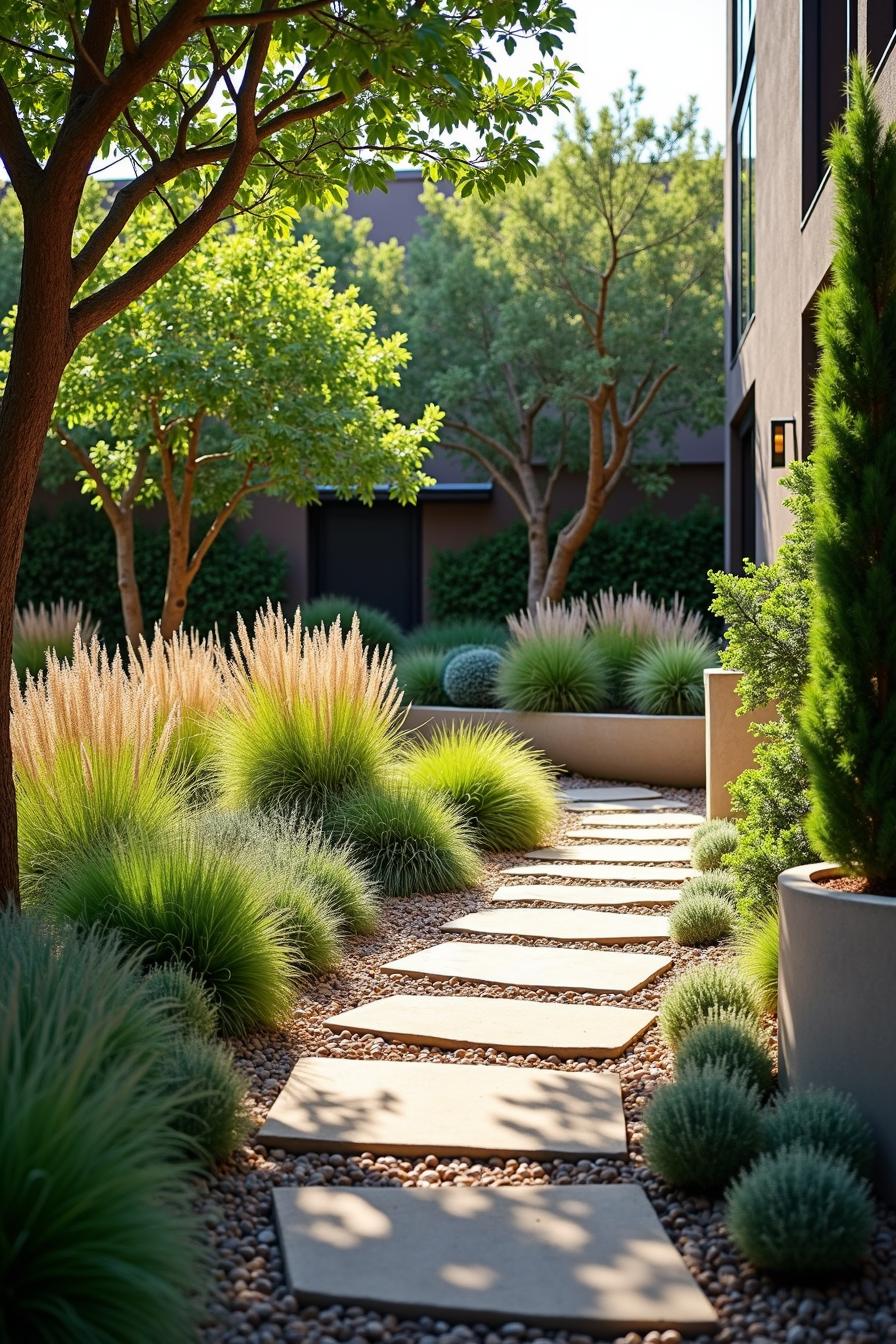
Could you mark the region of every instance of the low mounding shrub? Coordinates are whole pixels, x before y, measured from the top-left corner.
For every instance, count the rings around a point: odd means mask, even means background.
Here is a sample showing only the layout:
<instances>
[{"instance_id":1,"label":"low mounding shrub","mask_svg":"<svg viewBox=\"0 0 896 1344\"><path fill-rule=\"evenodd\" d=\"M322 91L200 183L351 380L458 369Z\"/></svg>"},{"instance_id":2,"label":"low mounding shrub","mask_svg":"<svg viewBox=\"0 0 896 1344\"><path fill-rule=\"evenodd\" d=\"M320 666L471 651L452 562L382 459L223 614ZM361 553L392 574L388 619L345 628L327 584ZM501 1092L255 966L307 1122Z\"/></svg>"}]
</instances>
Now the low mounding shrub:
<instances>
[{"instance_id":1,"label":"low mounding shrub","mask_svg":"<svg viewBox=\"0 0 896 1344\"><path fill-rule=\"evenodd\" d=\"M627 684L627 697L633 708L641 714L671 715L698 715L704 712L703 670L717 663L716 654L705 640L676 639L650 646L640 654L628 673Z\"/></svg>"},{"instance_id":2,"label":"low mounding shrub","mask_svg":"<svg viewBox=\"0 0 896 1344\"><path fill-rule=\"evenodd\" d=\"M185 1142L188 1151L210 1164L226 1157L246 1138L252 1122L245 1105L246 1082L236 1067L232 1051L219 1042L205 1040L193 1035L179 1039L160 1065L159 1080L161 1087L173 1090L182 1098L173 1121L177 1132Z\"/></svg>"},{"instance_id":3,"label":"low mounding shrub","mask_svg":"<svg viewBox=\"0 0 896 1344\"><path fill-rule=\"evenodd\" d=\"M735 907L737 899L737 887L735 874L727 869L711 869L685 881L680 888L680 898L707 895L721 897L727 900Z\"/></svg>"},{"instance_id":4,"label":"low mounding shrub","mask_svg":"<svg viewBox=\"0 0 896 1344\"><path fill-rule=\"evenodd\" d=\"M746 1016L716 1016L707 1019L688 1033L678 1048L675 1061L677 1077L682 1077L690 1071L710 1065L723 1069L729 1076L740 1075L763 1096L767 1096L773 1088L773 1070L767 1047L753 1020Z\"/></svg>"},{"instance_id":5,"label":"low mounding shrub","mask_svg":"<svg viewBox=\"0 0 896 1344\"><path fill-rule=\"evenodd\" d=\"M309 630L321 627L329 628L338 618L344 631L350 629L353 619L357 615L362 643L365 648L385 653L390 647L394 653L401 647L403 640L401 629L387 613L377 608L356 602L347 597L329 594L314 599L302 608L301 615L303 626Z\"/></svg>"},{"instance_id":6,"label":"low mounding shrub","mask_svg":"<svg viewBox=\"0 0 896 1344\"><path fill-rule=\"evenodd\" d=\"M598 712L606 703L609 685L608 673L593 642L577 636L561 635L539 635L511 645L507 652L498 677L499 700L508 708L522 712Z\"/></svg>"},{"instance_id":7,"label":"low mounding shrub","mask_svg":"<svg viewBox=\"0 0 896 1344\"><path fill-rule=\"evenodd\" d=\"M126 945L140 954L147 968L177 960L201 980L213 998L222 1031L231 1035L280 1022L293 1001L287 937L252 871L227 854L219 853L191 837L170 835L87 857L69 872L56 874L47 895L55 914L86 928L96 924L117 931Z\"/></svg>"},{"instance_id":8,"label":"low mounding shrub","mask_svg":"<svg viewBox=\"0 0 896 1344\"><path fill-rule=\"evenodd\" d=\"M744 974L753 987L763 1012L769 1014L776 1013L778 997L779 925L778 910L770 910L756 916L754 923L745 929L739 940L739 961Z\"/></svg>"},{"instance_id":9,"label":"low mounding shrub","mask_svg":"<svg viewBox=\"0 0 896 1344\"><path fill-rule=\"evenodd\" d=\"M408 750L402 772L411 785L436 792L452 804L467 823L480 847L494 851L524 850L539 845L558 819L559 811L554 784L554 771L542 755L502 728L462 725L436 732L429 740L419 740Z\"/></svg>"},{"instance_id":10,"label":"low mounding shrub","mask_svg":"<svg viewBox=\"0 0 896 1344\"><path fill-rule=\"evenodd\" d=\"M796 1145L815 1149L844 1161L860 1176L869 1177L872 1172L875 1154L873 1137L869 1126L851 1097L832 1089L814 1089L784 1094L763 1116L762 1147L773 1152Z\"/></svg>"},{"instance_id":11,"label":"low mounding shrub","mask_svg":"<svg viewBox=\"0 0 896 1344\"><path fill-rule=\"evenodd\" d=\"M723 1188L759 1151L760 1133L760 1109L758 1093L740 1076L732 1076L723 1066L706 1065L685 1071L677 1081L659 1088L645 1110L645 1155L651 1167L673 1186L713 1193Z\"/></svg>"},{"instance_id":12,"label":"low mounding shrub","mask_svg":"<svg viewBox=\"0 0 896 1344\"><path fill-rule=\"evenodd\" d=\"M692 862L695 867L704 872L721 868L723 858L735 850L738 840L737 826L731 821L723 819L713 819L696 828L691 841Z\"/></svg>"},{"instance_id":13,"label":"low mounding shrub","mask_svg":"<svg viewBox=\"0 0 896 1344\"><path fill-rule=\"evenodd\" d=\"M331 833L348 841L363 862L383 896L407 897L416 894L438 893L467 889L479 881L480 865L469 830L454 810L435 795L400 785L370 788L345 799L332 813L327 823Z\"/></svg>"},{"instance_id":14,"label":"low mounding shrub","mask_svg":"<svg viewBox=\"0 0 896 1344\"><path fill-rule=\"evenodd\" d=\"M683 1041L688 1032L716 1013L743 1014L758 1022L759 1012L752 989L732 963L720 964L705 962L688 970L674 980L662 999L659 1014L659 1023L662 1036L666 1043L674 1049Z\"/></svg>"},{"instance_id":15,"label":"low mounding shrub","mask_svg":"<svg viewBox=\"0 0 896 1344\"><path fill-rule=\"evenodd\" d=\"M844 1161L810 1148L793 1147L761 1156L732 1186L727 1198L726 1221L731 1238L742 1254L758 1268L798 1276L817 1276L849 1269L858 1264L868 1252L874 1216L872 1199L867 1185Z\"/></svg>"},{"instance_id":16,"label":"low mounding shrub","mask_svg":"<svg viewBox=\"0 0 896 1344\"><path fill-rule=\"evenodd\" d=\"M305 822L299 817L287 814L209 812L197 822L204 836L214 845L238 853L242 861L262 870L263 882L270 891L285 887L304 890L309 898L319 904L340 932L364 934L374 931L379 917L379 904L365 865L357 858L349 842L340 842L324 834L320 823Z\"/></svg>"},{"instance_id":17,"label":"low mounding shrub","mask_svg":"<svg viewBox=\"0 0 896 1344\"><path fill-rule=\"evenodd\" d=\"M155 967L144 977L143 986L146 996L150 1001L162 1001L179 1028L184 1034L197 1036L202 1039L212 1039L217 1029L217 1011L206 985L181 964L170 962Z\"/></svg>"},{"instance_id":18,"label":"low mounding shrub","mask_svg":"<svg viewBox=\"0 0 896 1344\"><path fill-rule=\"evenodd\" d=\"M504 625L498 621L492 622L472 618L468 619L435 622L420 626L405 637L403 649L407 651L422 649L447 652L462 646L477 647L499 647L507 642L508 634Z\"/></svg>"},{"instance_id":19,"label":"low mounding shrub","mask_svg":"<svg viewBox=\"0 0 896 1344\"><path fill-rule=\"evenodd\" d=\"M365 651L357 624L343 635L340 625L301 634L298 617L290 627L280 612L269 609L257 615L252 635L241 624L234 647L227 703L216 730L216 773L221 804L228 809L294 810L318 818L341 797L387 777L403 713L400 692L393 678L391 661Z\"/></svg>"},{"instance_id":20,"label":"low mounding shrub","mask_svg":"<svg viewBox=\"0 0 896 1344\"><path fill-rule=\"evenodd\" d=\"M147 1001L136 968L112 941L95 931L51 930L29 917L7 913L0 916L0 1144L2 1156L0 1338L54 1344L122 1340L140 1344L192 1339L201 1316L206 1274L203 1231L192 1209L192 1172L173 1127L181 1097L150 1084L153 1069L175 1044L176 1028L162 1008Z\"/></svg>"},{"instance_id":21,"label":"low mounding shrub","mask_svg":"<svg viewBox=\"0 0 896 1344\"><path fill-rule=\"evenodd\" d=\"M447 656L441 651L421 648L400 655L396 667L396 679L407 701L421 706L444 706L450 703L443 687L443 675Z\"/></svg>"},{"instance_id":22,"label":"low mounding shrub","mask_svg":"<svg viewBox=\"0 0 896 1344\"><path fill-rule=\"evenodd\" d=\"M734 925L735 911L727 897L710 894L693 894L681 897L671 912L669 919L670 937L677 943L684 946L703 946L717 942L731 933Z\"/></svg>"},{"instance_id":23,"label":"low mounding shrub","mask_svg":"<svg viewBox=\"0 0 896 1344\"><path fill-rule=\"evenodd\" d=\"M443 671L443 684L445 693L451 705L479 708L496 706L496 686L503 660L501 653L493 649L480 647L466 650L448 657Z\"/></svg>"}]
</instances>

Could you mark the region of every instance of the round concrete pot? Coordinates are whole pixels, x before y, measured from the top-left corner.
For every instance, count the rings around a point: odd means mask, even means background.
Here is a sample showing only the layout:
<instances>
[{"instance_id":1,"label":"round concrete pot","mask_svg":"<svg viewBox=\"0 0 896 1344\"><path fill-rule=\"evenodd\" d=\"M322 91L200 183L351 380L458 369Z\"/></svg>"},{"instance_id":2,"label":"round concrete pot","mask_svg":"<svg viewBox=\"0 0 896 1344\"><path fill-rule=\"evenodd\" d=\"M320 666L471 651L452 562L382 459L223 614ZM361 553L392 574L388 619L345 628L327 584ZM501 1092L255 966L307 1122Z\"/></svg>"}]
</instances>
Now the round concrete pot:
<instances>
[{"instance_id":1,"label":"round concrete pot","mask_svg":"<svg viewBox=\"0 0 896 1344\"><path fill-rule=\"evenodd\" d=\"M817 863L789 869L779 876L780 946L779 977L779 1066L784 1086L803 1089L812 1086L834 1087L851 1094L873 1128L878 1147L878 1175L880 1191L891 1203L896 1197L896 899L868 894L853 894L818 885L816 878L838 875L837 867Z\"/></svg>"}]
</instances>

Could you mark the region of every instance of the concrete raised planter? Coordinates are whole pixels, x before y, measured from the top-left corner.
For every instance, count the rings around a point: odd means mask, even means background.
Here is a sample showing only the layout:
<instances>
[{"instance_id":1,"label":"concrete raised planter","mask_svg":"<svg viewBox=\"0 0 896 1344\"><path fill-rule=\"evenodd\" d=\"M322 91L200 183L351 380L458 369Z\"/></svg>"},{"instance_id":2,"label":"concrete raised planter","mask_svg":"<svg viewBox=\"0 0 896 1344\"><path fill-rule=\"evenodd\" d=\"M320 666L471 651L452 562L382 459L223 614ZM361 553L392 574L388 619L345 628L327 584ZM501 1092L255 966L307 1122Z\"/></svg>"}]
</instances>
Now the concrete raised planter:
<instances>
[{"instance_id":1,"label":"concrete raised planter","mask_svg":"<svg viewBox=\"0 0 896 1344\"><path fill-rule=\"evenodd\" d=\"M733 812L729 786L744 771L753 767L757 739L751 731L752 723L767 723L777 717L776 707L771 705L743 714L739 713L741 705L738 687L742 677L741 671L713 668L704 670L704 683L706 714L706 762L707 818L729 818Z\"/></svg>"},{"instance_id":2,"label":"concrete raised planter","mask_svg":"<svg viewBox=\"0 0 896 1344\"><path fill-rule=\"evenodd\" d=\"M632 714L581 714L567 713L523 714L501 709L475 709L414 706L407 715L406 730L430 733L439 727L460 723L485 723L505 726L533 743L558 766L590 777L682 787L702 787L705 780L704 716L652 716Z\"/></svg>"},{"instance_id":3,"label":"concrete raised planter","mask_svg":"<svg viewBox=\"0 0 896 1344\"><path fill-rule=\"evenodd\" d=\"M851 1094L874 1129L879 1155L880 1190L890 1201L896 1200L896 985L893 968L896 947L896 899L842 892L818 885L812 878L837 874L837 868L816 862L787 870L779 877L780 943L779 990L779 1062L782 1079L787 1087L831 1086Z\"/></svg>"}]
</instances>

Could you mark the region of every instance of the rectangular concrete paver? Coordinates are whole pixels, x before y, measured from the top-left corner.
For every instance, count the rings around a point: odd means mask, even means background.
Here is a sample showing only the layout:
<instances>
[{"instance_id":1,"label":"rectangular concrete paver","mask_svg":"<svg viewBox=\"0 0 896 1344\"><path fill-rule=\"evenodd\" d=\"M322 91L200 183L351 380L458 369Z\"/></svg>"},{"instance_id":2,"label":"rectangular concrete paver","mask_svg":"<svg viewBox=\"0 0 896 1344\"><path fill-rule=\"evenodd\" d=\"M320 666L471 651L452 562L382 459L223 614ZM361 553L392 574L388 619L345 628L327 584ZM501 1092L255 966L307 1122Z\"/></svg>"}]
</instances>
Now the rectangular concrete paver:
<instances>
[{"instance_id":1,"label":"rectangular concrete paver","mask_svg":"<svg viewBox=\"0 0 896 1344\"><path fill-rule=\"evenodd\" d=\"M466 915L442 925L442 932L463 931L512 937L561 941L582 941L606 944L665 940L669 935L668 919L660 916L602 912L576 909L546 910L505 908L487 909Z\"/></svg>"},{"instance_id":2,"label":"rectangular concrete paver","mask_svg":"<svg viewBox=\"0 0 896 1344\"><path fill-rule=\"evenodd\" d=\"M687 843L671 844L633 844L595 843L591 844L549 847L528 851L525 856L530 859L542 859L546 861L589 861L622 863L687 862L691 855Z\"/></svg>"},{"instance_id":3,"label":"rectangular concrete paver","mask_svg":"<svg viewBox=\"0 0 896 1344\"><path fill-rule=\"evenodd\" d=\"M690 838L701 823L701 817L684 814L628 814L578 813L567 819L570 824L586 826L605 834L618 834L618 838L628 838L631 831L636 836L641 833L662 836L673 831L684 830Z\"/></svg>"},{"instance_id":4,"label":"rectangular concrete paver","mask_svg":"<svg viewBox=\"0 0 896 1344\"><path fill-rule=\"evenodd\" d=\"M705 816L690 809L683 809L679 800L658 798L613 802L605 802L564 800L565 810L613 814L628 812L663 813L679 816L695 817L705 821Z\"/></svg>"},{"instance_id":5,"label":"rectangular concrete paver","mask_svg":"<svg viewBox=\"0 0 896 1344\"><path fill-rule=\"evenodd\" d=\"M670 958L647 954L451 941L436 945L386 964L383 969L388 973L442 980L457 979L475 983L518 986L556 991L603 992L634 992L672 966Z\"/></svg>"},{"instance_id":6,"label":"rectangular concrete paver","mask_svg":"<svg viewBox=\"0 0 896 1344\"><path fill-rule=\"evenodd\" d=\"M611 1072L567 1073L534 1068L510 1068L310 1057L299 1060L257 1136L259 1142L292 1151L385 1153L418 1156L432 1153L483 1157L580 1158L588 1156L626 1157L627 1142L619 1076Z\"/></svg>"},{"instance_id":7,"label":"rectangular concrete paver","mask_svg":"<svg viewBox=\"0 0 896 1344\"><path fill-rule=\"evenodd\" d=\"M687 1334L713 1330L717 1324L715 1312L666 1235L642 1188L631 1184L428 1188L338 1188L318 1186L284 1186L272 1193L289 1288L301 1301L350 1303L383 1312L478 1321L512 1321L612 1338L626 1333L673 1328Z\"/></svg>"},{"instance_id":8,"label":"rectangular concrete paver","mask_svg":"<svg viewBox=\"0 0 896 1344\"><path fill-rule=\"evenodd\" d=\"M499 903L537 901L562 905L671 905L677 901L679 892L671 888L649 888L632 885L628 887L593 886L589 887L555 883L504 885L491 894L490 900Z\"/></svg>"},{"instance_id":9,"label":"rectangular concrete paver","mask_svg":"<svg viewBox=\"0 0 896 1344\"><path fill-rule=\"evenodd\" d=\"M628 882L644 885L659 882L674 882L679 884L686 879L696 875L696 870L688 867L667 867L656 865L620 864L577 862L573 863L550 863L517 865L502 869L502 873L509 875L555 878L571 878L577 881Z\"/></svg>"},{"instance_id":10,"label":"rectangular concrete paver","mask_svg":"<svg viewBox=\"0 0 896 1344\"><path fill-rule=\"evenodd\" d=\"M621 840L654 844L675 841L689 842L692 838L692 829L684 827L648 828L598 828L592 825L584 825L578 820L573 827L565 832L566 839L585 839L602 843L617 840Z\"/></svg>"},{"instance_id":11,"label":"rectangular concrete paver","mask_svg":"<svg viewBox=\"0 0 896 1344\"><path fill-rule=\"evenodd\" d=\"M618 1057L653 1024L655 1014L647 1010L622 1007L537 1002L533 1000L492 998L468 995L424 996L403 994L384 997L332 1017L325 1024L335 1031L348 1030L404 1042L454 1049L492 1048L510 1054L552 1056L565 1059L589 1058L602 1059Z\"/></svg>"},{"instance_id":12,"label":"rectangular concrete paver","mask_svg":"<svg viewBox=\"0 0 896 1344\"><path fill-rule=\"evenodd\" d=\"M560 795L564 801L585 802L624 802L657 799L663 797L658 791L640 786L592 786L579 788L568 786L559 788Z\"/></svg>"}]
</instances>

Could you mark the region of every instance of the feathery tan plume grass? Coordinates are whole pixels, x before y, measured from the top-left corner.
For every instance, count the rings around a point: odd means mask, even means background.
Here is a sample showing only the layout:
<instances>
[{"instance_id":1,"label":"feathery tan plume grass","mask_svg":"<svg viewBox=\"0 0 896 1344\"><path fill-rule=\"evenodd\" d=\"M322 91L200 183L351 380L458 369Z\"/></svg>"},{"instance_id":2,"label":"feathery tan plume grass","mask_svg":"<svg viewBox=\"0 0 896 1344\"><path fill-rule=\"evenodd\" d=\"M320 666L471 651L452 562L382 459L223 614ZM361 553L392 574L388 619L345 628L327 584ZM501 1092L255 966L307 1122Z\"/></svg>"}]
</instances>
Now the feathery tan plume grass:
<instances>
[{"instance_id":1,"label":"feathery tan plume grass","mask_svg":"<svg viewBox=\"0 0 896 1344\"><path fill-rule=\"evenodd\" d=\"M36 672L43 668L47 651L51 649L60 657L71 657L76 631L80 631L81 639L88 643L97 633L100 624L85 610L83 603L68 602L60 599L50 605L29 603L13 611L13 664L21 678L28 672Z\"/></svg>"},{"instance_id":2,"label":"feathery tan plume grass","mask_svg":"<svg viewBox=\"0 0 896 1344\"><path fill-rule=\"evenodd\" d=\"M588 610L588 625L595 631L614 630L623 635L648 640L667 641L673 639L701 642L708 640L699 613L686 610L683 598L677 592L668 606L665 602L659 602L640 592L636 583L630 593L616 594L612 588L600 592L592 597Z\"/></svg>"},{"instance_id":3,"label":"feathery tan plume grass","mask_svg":"<svg viewBox=\"0 0 896 1344\"><path fill-rule=\"evenodd\" d=\"M163 637L157 624L151 644L141 637L135 649L128 641L130 680L147 688L155 695L159 714L166 719L175 708L182 714L209 716L217 712L222 703L225 681L224 664L227 658L213 634L202 637L195 631L178 630L167 642Z\"/></svg>"},{"instance_id":4,"label":"feathery tan plume grass","mask_svg":"<svg viewBox=\"0 0 896 1344\"><path fill-rule=\"evenodd\" d=\"M86 762L95 754L109 758L128 752L136 775L165 754L177 710L162 718L154 690L129 679L117 654L112 660L96 638L86 645L76 631L71 659L61 659L51 650L45 670L35 675L27 674L21 686L14 673L11 678L12 715L11 730L14 760L18 771L33 777L51 772L61 751L74 747Z\"/></svg>"},{"instance_id":5,"label":"feathery tan plume grass","mask_svg":"<svg viewBox=\"0 0 896 1344\"><path fill-rule=\"evenodd\" d=\"M506 622L511 638L519 642L539 636L584 636L588 627L588 605L584 598L573 598L562 602L540 601L534 606L507 617Z\"/></svg>"}]
</instances>

